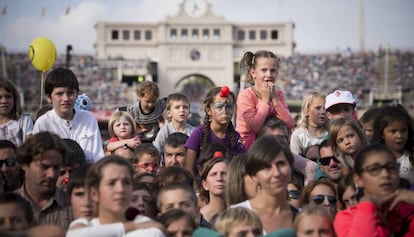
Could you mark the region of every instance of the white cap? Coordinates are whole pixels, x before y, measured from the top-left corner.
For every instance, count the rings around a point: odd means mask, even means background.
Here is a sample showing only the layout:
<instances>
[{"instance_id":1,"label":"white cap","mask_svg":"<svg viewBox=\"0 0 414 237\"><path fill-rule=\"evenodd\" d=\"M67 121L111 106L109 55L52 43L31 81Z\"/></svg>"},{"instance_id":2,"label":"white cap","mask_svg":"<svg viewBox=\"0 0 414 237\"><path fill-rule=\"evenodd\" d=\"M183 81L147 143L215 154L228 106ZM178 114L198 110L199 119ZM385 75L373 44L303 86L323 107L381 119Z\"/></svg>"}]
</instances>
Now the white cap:
<instances>
[{"instance_id":1,"label":"white cap","mask_svg":"<svg viewBox=\"0 0 414 237\"><path fill-rule=\"evenodd\" d=\"M325 104L325 109L327 110L332 106L338 104L350 104L354 106L356 105L356 102L351 92L349 91L335 90L335 91L331 93L326 97Z\"/></svg>"}]
</instances>

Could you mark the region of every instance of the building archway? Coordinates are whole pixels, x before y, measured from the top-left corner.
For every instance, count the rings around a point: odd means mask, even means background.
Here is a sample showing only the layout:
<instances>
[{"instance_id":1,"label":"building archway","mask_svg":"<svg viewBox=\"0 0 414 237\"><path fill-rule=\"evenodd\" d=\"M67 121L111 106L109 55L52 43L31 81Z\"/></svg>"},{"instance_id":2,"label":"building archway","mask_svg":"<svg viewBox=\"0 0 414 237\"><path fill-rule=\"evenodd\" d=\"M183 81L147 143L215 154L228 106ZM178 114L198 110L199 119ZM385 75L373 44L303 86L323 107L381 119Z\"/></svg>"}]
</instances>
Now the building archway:
<instances>
[{"instance_id":1,"label":"building archway","mask_svg":"<svg viewBox=\"0 0 414 237\"><path fill-rule=\"evenodd\" d=\"M204 118L203 102L207 94L215 85L212 80L205 76L200 74L192 74L184 77L177 82L175 88L177 92L181 92L187 95L191 104L190 109L190 121L189 122L196 126Z\"/></svg>"}]
</instances>

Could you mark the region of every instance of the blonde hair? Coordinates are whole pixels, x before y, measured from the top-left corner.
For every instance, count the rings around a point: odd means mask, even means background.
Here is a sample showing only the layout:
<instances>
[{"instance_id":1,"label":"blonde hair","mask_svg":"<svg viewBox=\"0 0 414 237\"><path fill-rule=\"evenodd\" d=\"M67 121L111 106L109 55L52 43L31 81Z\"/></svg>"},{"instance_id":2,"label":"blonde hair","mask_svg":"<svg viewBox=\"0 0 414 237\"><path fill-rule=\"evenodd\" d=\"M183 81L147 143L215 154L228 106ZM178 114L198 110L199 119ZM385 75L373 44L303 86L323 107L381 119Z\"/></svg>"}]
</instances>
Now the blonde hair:
<instances>
[{"instance_id":1,"label":"blonde hair","mask_svg":"<svg viewBox=\"0 0 414 237\"><path fill-rule=\"evenodd\" d=\"M321 206L315 205L306 205L302 210L296 217L293 223L293 229L297 232L299 228L299 226L303 220L304 218L312 216L319 216L323 217L327 222L328 220L331 229L334 234L333 222L332 224L332 222L330 214Z\"/></svg>"},{"instance_id":2,"label":"blonde hair","mask_svg":"<svg viewBox=\"0 0 414 237\"><path fill-rule=\"evenodd\" d=\"M303 101L301 110L301 114L300 119L298 123L300 127L307 128L309 127L309 117L305 115L309 112L309 109L312 104L315 100L315 99L320 98L324 100L325 100L326 96L326 95L320 92L314 91L316 92L311 92L305 95Z\"/></svg>"},{"instance_id":3,"label":"blonde hair","mask_svg":"<svg viewBox=\"0 0 414 237\"><path fill-rule=\"evenodd\" d=\"M110 134L111 137L116 137L116 135L113 128L114 124L122 118L125 118L131 125L131 135L130 133L131 138L135 136L136 132L136 125L135 121L131 115L127 112L123 111L116 111L111 117L109 120L108 125L108 130Z\"/></svg>"},{"instance_id":4,"label":"blonde hair","mask_svg":"<svg viewBox=\"0 0 414 237\"><path fill-rule=\"evenodd\" d=\"M227 236L234 227L241 225L251 225L263 228L260 218L253 211L243 207L237 207L233 208L229 208L217 215L214 224L214 229L225 236Z\"/></svg>"},{"instance_id":5,"label":"blonde hair","mask_svg":"<svg viewBox=\"0 0 414 237\"><path fill-rule=\"evenodd\" d=\"M158 85L155 83L151 81L145 81L139 85L135 90L136 95L140 97L142 97L146 95L147 94L153 97L154 98L158 98L160 94Z\"/></svg>"},{"instance_id":6,"label":"blonde hair","mask_svg":"<svg viewBox=\"0 0 414 237\"><path fill-rule=\"evenodd\" d=\"M358 123L358 122L353 119L347 118L339 118L333 120L329 122L329 141L331 144L334 155L336 155L340 153L339 148L336 141L338 136L339 130L344 126L348 126L354 130L357 134L361 141L361 145L363 146L358 149L360 150L368 144L367 139L364 132Z\"/></svg>"}]
</instances>

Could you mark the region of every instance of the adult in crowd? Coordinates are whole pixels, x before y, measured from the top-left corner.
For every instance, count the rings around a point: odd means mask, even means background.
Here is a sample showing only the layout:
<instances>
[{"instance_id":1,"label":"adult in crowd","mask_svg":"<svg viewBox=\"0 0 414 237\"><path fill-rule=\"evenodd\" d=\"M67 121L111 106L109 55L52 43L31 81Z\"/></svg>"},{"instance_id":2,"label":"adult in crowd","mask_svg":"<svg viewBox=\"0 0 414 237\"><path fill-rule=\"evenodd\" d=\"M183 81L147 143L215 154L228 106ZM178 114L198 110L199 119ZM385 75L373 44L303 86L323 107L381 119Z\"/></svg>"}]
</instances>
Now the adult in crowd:
<instances>
[{"instance_id":1,"label":"adult in crowd","mask_svg":"<svg viewBox=\"0 0 414 237\"><path fill-rule=\"evenodd\" d=\"M4 177L5 182L4 191L11 192L16 190L21 187L23 182L22 177L21 170L20 166L16 160L16 149L17 149L15 144L8 140L0 140L0 170Z\"/></svg>"}]
</instances>

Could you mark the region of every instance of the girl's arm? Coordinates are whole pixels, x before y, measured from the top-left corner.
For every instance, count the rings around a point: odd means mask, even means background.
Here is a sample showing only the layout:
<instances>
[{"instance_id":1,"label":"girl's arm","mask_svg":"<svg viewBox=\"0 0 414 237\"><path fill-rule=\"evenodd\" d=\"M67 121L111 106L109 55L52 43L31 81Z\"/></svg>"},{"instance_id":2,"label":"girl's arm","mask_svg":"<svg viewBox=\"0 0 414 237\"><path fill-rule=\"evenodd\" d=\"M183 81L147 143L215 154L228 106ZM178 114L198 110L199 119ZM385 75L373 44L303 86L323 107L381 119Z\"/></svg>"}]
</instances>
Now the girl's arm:
<instances>
[{"instance_id":1,"label":"girl's arm","mask_svg":"<svg viewBox=\"0 0 414 237\"><path fill-rule=\"evenodd\" d=\"M250 130L256 134L259 132L269 114L270 110L270 104L265 101L259 99L253 94L255 93L248 91L252 89L247 89L239 93L237 101L237 107L238 113L242 116Z\"/></svg>"},{"instance_id":2,"label":"girl's arm","mask_svg":"<svg viewBox=\"0 0 414 237\"><path fill-rule=\"evenodd\" d=\"M295 122L289 111L284 94L281 90L275 90L275 94L273 98L272 99L272 103L279 119L280 119L291 129L295 126Z\"/></svg>"},{"instance_id":3,"label":"girl's arm","mask_svg":"<svg viewBox=\"0 0 414 237\"><path fill-rule=\"evenodd\" d=\"M139 137L137 136L129 139L125 139L117 141L108 142L107 146L106 147L106 151L110 153L111 152L115 151L117 149L125 146L126 144L129 148L134 149L141 144L141 141Z\"/></svg>"},{"instance_id":4,"label":"girl's arm","mask_svg":"<svg viewBox=\"0 0 414 237\"><path fill-rule=\"evenodd\" d=\"M197 187L195 190L196 191L198 190L198 185L196 181L196 179L194 171L194 167L196 163L197 156L197 152L193 150L189 149L188 149L186 153L185 168L192 174L193 178L194 181L193 186L195 189Z\"/></svg>"}]
</instances>

